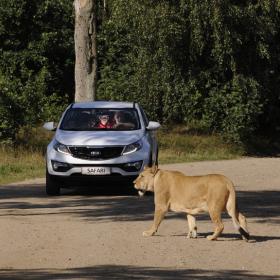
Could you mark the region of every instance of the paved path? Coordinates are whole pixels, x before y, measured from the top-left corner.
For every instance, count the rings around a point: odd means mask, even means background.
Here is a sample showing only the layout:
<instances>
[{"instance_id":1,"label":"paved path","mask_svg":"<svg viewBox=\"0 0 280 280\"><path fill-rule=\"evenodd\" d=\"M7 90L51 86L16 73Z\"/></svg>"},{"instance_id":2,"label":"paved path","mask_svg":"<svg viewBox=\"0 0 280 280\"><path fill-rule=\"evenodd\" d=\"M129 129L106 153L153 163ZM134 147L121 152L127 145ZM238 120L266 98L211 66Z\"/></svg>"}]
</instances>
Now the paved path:
<instances>
[{"instance_id":1,"label":"paved path","mask_svg":"<svg viewBox=\"0 0 280 280\"><path fill-rule=\"evenodd\" d=\"M236 185L240 207L248 219L252 240L248 243L240 240L229 218L225 216L225 230L219 241L211 242L204 237L213 229L207 214L198 217L199 238L195 240L186 239L187 224L183 214L169 213L160 227L156 236L148 238L141 237L142 232L150 226L153 215L153 196L146 196L142 198L120 191L121 185L103 186L106 191L89 189L71 190L63 190L61 197L47 197L44 192L44 179L38 179L0 187L1 200L0 223L0 279L206 279L274 279L280 279L280 158L247 158L238 160L166 165L160 168L180 170L189 175L212 173L222 173L231 178Z\"/></svg>"}]
</instances>

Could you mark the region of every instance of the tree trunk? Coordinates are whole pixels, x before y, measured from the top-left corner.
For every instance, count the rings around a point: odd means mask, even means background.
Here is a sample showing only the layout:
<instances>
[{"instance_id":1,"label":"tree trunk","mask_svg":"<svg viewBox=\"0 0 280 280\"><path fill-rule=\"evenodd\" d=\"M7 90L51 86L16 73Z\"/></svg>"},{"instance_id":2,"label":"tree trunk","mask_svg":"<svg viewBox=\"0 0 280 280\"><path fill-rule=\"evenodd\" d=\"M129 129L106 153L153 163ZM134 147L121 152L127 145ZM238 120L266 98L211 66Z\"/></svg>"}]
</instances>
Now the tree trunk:
<instances>
[{"instance_id":1,"label":"tree trunk","mask_svg":"<svg viewBox=\"0 0 280 280\"><path fill-rule=\"evenodd\" d=\"M75 14L75 53L76 57L75 66L75 102L91 101L95 100L96 94L97 72L97 59L96 36L96 0L74 0Z\"/></svg>"}]
</instances>

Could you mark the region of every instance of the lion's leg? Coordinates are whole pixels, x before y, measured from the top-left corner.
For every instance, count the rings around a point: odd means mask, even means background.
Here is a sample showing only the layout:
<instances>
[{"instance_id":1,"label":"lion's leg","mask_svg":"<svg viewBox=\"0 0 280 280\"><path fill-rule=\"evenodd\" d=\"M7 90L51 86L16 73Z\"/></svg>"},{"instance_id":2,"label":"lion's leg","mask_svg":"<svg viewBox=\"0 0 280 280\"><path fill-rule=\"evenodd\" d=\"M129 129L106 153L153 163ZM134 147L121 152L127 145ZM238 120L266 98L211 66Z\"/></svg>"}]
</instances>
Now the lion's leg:
<instances>
[{"instance_id":1,"label":"lion's leg","mask_svg":"<svg viewBox=\"0 0 280 280\"><path fill-rule=\"evenodd\" d=\"M216 240L217 238L222 232L224 228L224 226L221 219L221 213L209 212L212 221L215 225L215 229L213 234L208 236L207 237L208 240Z\"/></svg>"},{"instance_id":2,"label":"lion's leg","mask_svg":"<svg viewBox=\"0 0 280 280\"><path fill-rule=\"evenodd\" d=\"M248 232L249 232L247 226L247 222L245 216L241 213L239 211L238 216L238 220L242 228Z\"/></svg>"},{"instance_id":3,"label":"lion's leg","mask_svg":"<svg viewBox=\"0 0 280 280\"><path fill-rule=\"evenodd\" d=\"M237 207L232 207L232 205L228 203L227 206L227 210L230 217L232 217L233 223L235 227L239 232L241 235L242 239L246 240L247 241L249 240L250 236L247 226L247 222L245 216L241 213L238 211Z\"/></svg>"},{"instance_id":4,"label":"lion's leg","mask_svg":"<svg viewBox=\"0 0 280 280\"><path fill-rule=\"evenodd\" d=\"M250 236L247 226L247 222L245 216L239 212L238 215L238 220L240 224L241 228L245 231L239 230L239 231L241 235L243 240L248 241L250 237Z\"/></svg>"},{"instance_id":5,"label":"lion's leg","mask_svg":"<svg viewBox=\"0 0 280 280\"><path fill-rule=\"evenodd\" d=\"M189 214L187 214L187 218L188 222L189 230L187 237L188 238L196 238L197 236L197 232L196 221L195 217Z\"/></svg>"},{"instance_id":6,"label":"lion's leg","mask_svg":"<svg viewBox=\"0 0 280 280\"><path fill-rule=\"evenodd\" d=\"M154 221L152 227L148 230L143 232L143 236L150 236L154 235L158 228L165 215L167 211L168 210L159 209L155 209L154 217Z\"/></svg>"}]
</instances>

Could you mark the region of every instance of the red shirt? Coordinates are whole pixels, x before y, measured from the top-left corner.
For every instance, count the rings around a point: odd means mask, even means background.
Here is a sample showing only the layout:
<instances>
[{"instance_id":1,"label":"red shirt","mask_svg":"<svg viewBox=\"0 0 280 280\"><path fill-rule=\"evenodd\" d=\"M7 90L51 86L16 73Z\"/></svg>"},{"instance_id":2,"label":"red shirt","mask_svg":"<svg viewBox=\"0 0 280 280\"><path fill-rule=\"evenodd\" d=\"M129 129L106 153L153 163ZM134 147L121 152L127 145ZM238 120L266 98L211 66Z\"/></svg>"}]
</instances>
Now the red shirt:
<instances>
[{"instance_id":1,"label":"red shirt","mask_svg":"<svg viewBox=\"0 0 280 280\"><path fill-rule=\"evenodd\" d=\"M103 128L101 129L109 128L113 128L113 124L108 122L105 124L105 125L100 122L97 127L98 128Z\"/></svg>"}]
</instances>

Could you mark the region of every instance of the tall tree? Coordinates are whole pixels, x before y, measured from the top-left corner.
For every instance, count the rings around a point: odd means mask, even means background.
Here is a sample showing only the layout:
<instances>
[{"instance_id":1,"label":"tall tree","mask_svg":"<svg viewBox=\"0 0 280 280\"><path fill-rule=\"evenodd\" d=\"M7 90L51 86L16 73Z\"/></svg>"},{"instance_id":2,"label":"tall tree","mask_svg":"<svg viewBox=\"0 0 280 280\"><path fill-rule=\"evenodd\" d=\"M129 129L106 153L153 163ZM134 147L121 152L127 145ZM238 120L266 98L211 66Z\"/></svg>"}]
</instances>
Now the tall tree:
<instances>
[{"instance_id":1,"label":"tall tree","mask_svg":"<svg viewBox=\"0 0 280 280\"><path fill-rule=\"evenodd\" d=\"M87 101L91 101L95 100L96 94L97 72L97 57L96 38L97 18L96 14L97 2L96 0L74 0L75 14L75 52L76 56L75 69L75 101L78 102Z\"/></svg>"}]
</instances>

